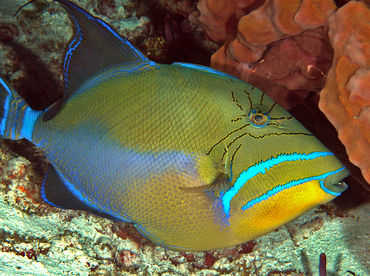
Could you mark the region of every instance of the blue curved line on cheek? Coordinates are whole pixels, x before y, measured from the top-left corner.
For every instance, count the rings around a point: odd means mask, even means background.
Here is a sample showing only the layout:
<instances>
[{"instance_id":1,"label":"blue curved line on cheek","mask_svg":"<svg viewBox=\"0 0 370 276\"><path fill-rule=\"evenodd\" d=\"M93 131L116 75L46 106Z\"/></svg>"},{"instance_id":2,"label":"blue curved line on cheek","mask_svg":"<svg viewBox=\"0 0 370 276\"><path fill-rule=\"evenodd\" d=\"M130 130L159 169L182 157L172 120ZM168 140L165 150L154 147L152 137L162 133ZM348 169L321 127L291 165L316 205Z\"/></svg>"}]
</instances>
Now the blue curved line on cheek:
<instances>
[{"instance_id":1,"label":"blue curved line on cheek","mask_svg":"<svg viewBox=\"0 0 370 276\"><path fill-rule=\"evenodd\" d=\"M320 186L328 193L337 196L338 196L342 193L336 193L329 190L323 186L323 182L322 179L324 179L329 176L337 173L343 170L346 167L342 167L342 168L335 171L330 172L320 175L314 177L310 177L302 179L291 181L283 185L281 185L277 186L270 190L266 193L261 196L254 199L250 201L245 205L240 208L244 211L263 201L267 200L282 191L293 187L310 181L316 180L320 180Z\"/></svg>"},{"instance_id":2,"label":"blue curved line on cheek","mask_svg":"<svg viewBox=\"0 0 370 276\"><path fill-rule=\"evenodd\" d=\"M331 191L324 186L324 181L322 180L318 183L320 183L320 187L327 193L332 195L337 196L341 195L341 193L338 193ZM334 174L346 168L344 166L342 169L338 170L335 172L332 173Z\"/></svg>"},{"instance_id":3,"label":"blue curved line on cheek","mask_svg":"<svg viewBox=\"0 0 370 276\"><path fill-rule=\"evenodd\" d=\"M244 185L246 182L259 174L264 174L270 169L274 166L286 162L304 160L312 160L317 158L322 157L333 155L333 153L329 152L313 152L308 154L303 153L281 154L276 157L272 157L264 161L261 161L250 167L246 170L241 173L237 179L232 187L221 196L223 206L223 210L228 218L230 211L230 202L239 191Z\"/></svg>"}]
</instances>

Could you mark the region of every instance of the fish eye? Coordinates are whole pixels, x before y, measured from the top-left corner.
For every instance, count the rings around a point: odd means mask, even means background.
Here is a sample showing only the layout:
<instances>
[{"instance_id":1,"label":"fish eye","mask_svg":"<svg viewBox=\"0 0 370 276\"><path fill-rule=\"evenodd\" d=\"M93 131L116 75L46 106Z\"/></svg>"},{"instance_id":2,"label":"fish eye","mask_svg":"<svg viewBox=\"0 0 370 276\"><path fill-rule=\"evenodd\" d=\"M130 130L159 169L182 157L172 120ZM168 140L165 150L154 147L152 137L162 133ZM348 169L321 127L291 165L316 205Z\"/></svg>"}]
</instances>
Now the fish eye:
<instances>
[{"instance_id":1,"label":"fish eye","mask_svg":"<svg viewBox=\"0 0 370 276\"><path fill-rule=\"evenodd\" d=\"M253 125L260 128L266 126L270 119L269 113L266 109L262 107L258 107L251 110L249 114L249 119L252 125Z\"/></svg>"}]
</instances>

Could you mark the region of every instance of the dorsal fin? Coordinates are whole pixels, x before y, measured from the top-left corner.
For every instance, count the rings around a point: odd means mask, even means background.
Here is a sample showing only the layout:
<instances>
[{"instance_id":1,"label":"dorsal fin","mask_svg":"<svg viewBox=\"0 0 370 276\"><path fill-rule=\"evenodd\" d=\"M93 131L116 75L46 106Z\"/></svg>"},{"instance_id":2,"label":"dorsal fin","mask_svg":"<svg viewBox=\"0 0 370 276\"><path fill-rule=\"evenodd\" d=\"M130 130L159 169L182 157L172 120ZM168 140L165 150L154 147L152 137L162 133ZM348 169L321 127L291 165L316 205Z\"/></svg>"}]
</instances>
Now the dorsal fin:
<instances>
[{"instance_id":1,"label":"dorsal fin","mask_svg":"<svg viewBox=\"0 0 370 276\"><path fill-rule=\"evenodd\" d=\"M133 63L150 62L145 56L125 38L116 32L113 28L103 21L93 16L80 7L66 0L54 0L61 4L63 8L67 11L73 24L73 34L69 42L69 45L65 52L63 70L66 88L66 95L68 99L68 93L73 92L85 81L103 71L115 66Z\"/></svg>"},{"instance_id":2,"label":"dorsal fin","mask_svg":"<svg viewBox=\"0 0 370 276\"><path fill-rule=\"evenodd\" d=\"M67 100L75 91L89 79L110 68L120 65L145 62L150 62L150 60L126 39L105 22L93 16L80 7L67 0L56 0L66 10L73 25L73 34L64 53L63 69L65 89L65 95L63 101ZM49 120L56 114L62 106L61 103L50 107L45 115L45 120Z\"/></svg>"}]
</instances>

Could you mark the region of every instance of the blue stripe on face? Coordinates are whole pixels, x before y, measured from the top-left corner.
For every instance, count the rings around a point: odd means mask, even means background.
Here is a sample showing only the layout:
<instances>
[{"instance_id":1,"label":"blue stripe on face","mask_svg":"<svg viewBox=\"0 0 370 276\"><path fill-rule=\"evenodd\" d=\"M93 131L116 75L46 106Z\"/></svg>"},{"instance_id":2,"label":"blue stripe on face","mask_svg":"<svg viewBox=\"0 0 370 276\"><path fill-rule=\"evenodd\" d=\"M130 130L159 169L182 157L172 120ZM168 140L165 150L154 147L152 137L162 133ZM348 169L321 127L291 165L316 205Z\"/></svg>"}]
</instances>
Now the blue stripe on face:
<instances>
[{"instance_id":1,"label":"blue stripe on face","mask_svg":"<svg viewBox=\"0 0 370 276\"><path fill-rule=\"evenodd\" d=\"M282 154L264 161L257 163L241 173L237 179L232 187L221 196L222 203L223 205L223 209L226 215L229 216L230 208L230 202L239 191L243 187L246 182L254 177L259 174L264 174L270 169L274 166L280 164L284 162L296 161L305 160L312 160L317 158L322 157L333 155L333 153L329 152L311 152L313 153L306 154L302 153Z\"/></svg>"},{"instance_id":2,"label":"blue stripe on face","mask_svg":"<svg viewBox=\"0 0 370 276\"><path fill-rule=\"evenodd\" d=\"M275 187L267 192L261 196L250 201L240 209L244 211L254 206L254 205L266 200L282 191L301 184L314 180L321 180L320 183L321 188L323 188L326 192L335 196L338 196L342 193L336 193L331 191L324 187L323 183L325 182L320 179L324 179L329 176L337 173L345 169L343 166L342 168L335 171L329 172L318 176L306 178L288 182L287 184L282 185Z\"/></svg>"}]
</instances>

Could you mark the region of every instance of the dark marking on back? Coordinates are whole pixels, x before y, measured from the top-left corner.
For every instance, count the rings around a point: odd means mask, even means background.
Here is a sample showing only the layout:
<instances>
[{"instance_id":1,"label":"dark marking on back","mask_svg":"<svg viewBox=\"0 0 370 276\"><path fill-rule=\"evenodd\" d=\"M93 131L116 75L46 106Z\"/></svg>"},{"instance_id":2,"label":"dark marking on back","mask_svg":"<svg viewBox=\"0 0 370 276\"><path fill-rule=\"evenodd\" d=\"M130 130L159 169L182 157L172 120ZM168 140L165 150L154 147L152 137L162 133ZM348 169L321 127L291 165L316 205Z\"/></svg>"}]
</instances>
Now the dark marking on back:
<instances>
[{"instance_id":1,"label":"dark marking on back","mask_svg":"<svg viewBox=\"0 0 370 276\"><path fill-rule=\"evenodd\" d=\"M253 107L253 102L248 91L247 93L247 90L244 90L245 94L246 94L250 104L250 109L254 108Z\"/></svg>"},{"instance_id":2,"label":"dark marking on back","mask_svg":"<svg viewBox=\"0 0 370 276\"><path fill-rule=\"evenodd\" d=\"M243 110L243 108L239 103L235 96L235 94L232 90L231 92L231 94L233 101L233 103L234 101L242 112Z\"/></svg>"},{"instance_id":3,"label":"dark marking on back","mask_svg":"<svg viewBox=\"0 0 370 276\"><path fill-rule=\"evenodd\" d=\"M231 95L234 103L235 101L236 103L235 95L233 91L231 91Z\"/></svg>"},{"instance_id":4,"label":"dark marking on back","mask_svg":"<svg viewBox=\"0 0 370 276\"><path fill-rule=\"evenodd\" d=\"M275 101L274 103L270 108L268 111L270 114L276 105L277 107L277 103Z\"/></svg>"},{"instance_id":5,"label":"dark marking on back","mask_svg":"<svg viewBox=\"0 0 370 276\"><path fill-rule=\"evenodd\" d=\"M231 121L232 123L242 120L242 117L249 117L245 114L242 114L241 116L235 119L231 119Z\"/></svg>"},{"instance_id":6,"label":"dark marking on back","mask_svg":"<svg viewBox=\"0 0 370 276\"><path fill-rule=\"evenodd\" d=\"M270 117L270 120L277 121L286 120L290 120L295 118L291 115L287 117L284 116L280 117ZM272 122L267 125L272 125L279 126L281 122Z\"/></svg>"},{"instance_id":7,"label":"dark marking on back","mask_svg":"<svg viewBox=\"0 0 370 276\"><path fill-rule=\"evenodd\" d=\"M235 119L231 119L231 122L234 122L232 123L237 122L241 120L243 118L239 117Z\"/></svg>"},{"instance_id":8,"label":"dark marking on back","mask_svg":"<svg viewBox=\"0 0 370 276\"><path fill-rule=\"evenodd\" d=\"M313 134L309 133L300 132L294 133L270 133L258 136L255 136L248 132L245 132L237 137L233 140L227 145L228 148L234 143L238 140L246 135L254 139L262 139L271 136L275 136L292 135L300 135L309 136L313 136Z\"/></svg>"},{"instance_id":9,"label":"dark marking on back","mask_svg":"<svg viewBox=\"0 0 370 276\"><path fill-rule=\"evenodd\" d=\"M216 146L236 132L243 129L244 128L250 125L249 122L248 124L244 124L244 125L236 129L235 129L227 134L227 135L222 138L210 148L210 150L205 154L208 155L209 155Z\"/></svg>"},{"instance_id":10,"label":"dark marking on back","mask_svg":"<svg viewBox=\"0 0 370 276\"><path fill-rule=\"evenodd\" d=\"M263 104L263 102L265 94L263 93L262 93L259 104L262 106Z\"/></svg>"},{"instance_id":11,"label":"dark marking on back","mask_svg":"<svg viewBox=\"0 0 370 276\"><path fill-rule=\"evenodd\" d=\"M288 119L284 116L280 117L270 117L271 120L279 120Z\"/></svg>"},{"instance_id":12,"label":"dark marking on back","mask_svg":"<svg viewBox=\"0 0 370 276\"><path fill-rule=\"evenodd\" d=\"M232 168L234 160L236 154L239 150L241 147L241 143L235 150L232 155L230 162L230 174L231 174L230 178L232 181L233 175Z\"/></svg>"},{"instance_id":13,"label":"dark marking on back","mask_svg":"<svg viewBox=\"0 0 370 276\"><path fill-rule=\"evenodd\" d=\"M231 94L233 102L235 102L240 110L243 111L244 111L243 107L242 106L236 98L235 95L234 91L231 91ZM232 123L237 122L243 119L241 118L243 117L247 117L247 115L246 114L242 114L242 115L235 119L231 119L231 121Z\"/></svg>"}]
</instances>

